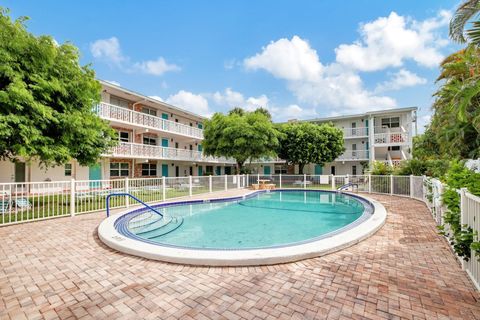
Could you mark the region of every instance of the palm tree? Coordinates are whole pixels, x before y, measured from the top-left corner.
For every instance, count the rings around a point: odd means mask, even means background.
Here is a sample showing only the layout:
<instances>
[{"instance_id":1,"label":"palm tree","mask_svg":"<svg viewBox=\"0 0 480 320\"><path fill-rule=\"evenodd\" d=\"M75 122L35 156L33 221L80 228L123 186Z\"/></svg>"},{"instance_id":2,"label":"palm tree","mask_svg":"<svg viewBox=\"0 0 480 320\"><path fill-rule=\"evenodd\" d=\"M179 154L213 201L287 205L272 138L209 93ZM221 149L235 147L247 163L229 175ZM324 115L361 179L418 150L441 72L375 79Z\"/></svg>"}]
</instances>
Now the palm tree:
<instances>
[{"instance_id":1,"label":"palm tree","mask_svg":"<svg viewBox=\"0 0 480 320\"><path fill-rule=\"evenodd\" d=\"M473 27L465 32L465 27L468 22L479 13L480 9L480 0L465 0L457 9L450 23L450 30L449 32L451 39L460 43L465 43L470 40L473 44L480 44L480 21L477 20L472 23Z\"/></svg>"}]
</instances>

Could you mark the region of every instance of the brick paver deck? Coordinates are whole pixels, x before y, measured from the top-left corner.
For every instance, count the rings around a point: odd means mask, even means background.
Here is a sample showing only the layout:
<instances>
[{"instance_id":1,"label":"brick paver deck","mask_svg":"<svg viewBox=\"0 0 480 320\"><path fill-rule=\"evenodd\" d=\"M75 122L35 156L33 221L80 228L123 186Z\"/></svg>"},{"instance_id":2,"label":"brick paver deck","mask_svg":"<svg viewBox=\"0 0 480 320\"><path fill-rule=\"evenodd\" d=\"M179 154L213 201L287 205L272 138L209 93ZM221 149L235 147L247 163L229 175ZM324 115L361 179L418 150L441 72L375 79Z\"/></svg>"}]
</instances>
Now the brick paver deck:
<instances>
[{"instance_id":1,"label":"brick paver deck","mask_svg":"<svg viewBox=\"0 0 480 320\"><path fill-rule=\"evenodd\" d=\"M101 243L96 234L96 228L105 214L91 214L0 228L0 319L40 318L155 319L216 319L277 319L281 318L312 319L324 318L337 319L480 319L480 307L479 296L451 253L445 240L437 235L433 221L424 205L414 200L384 196L371 196L384 203L389 213L386 225L372 237L354 246L330 255L295 263L264 267L222 268L195 267L169 264L139 258L115 252Z\"/></svg>"}]
</instances>

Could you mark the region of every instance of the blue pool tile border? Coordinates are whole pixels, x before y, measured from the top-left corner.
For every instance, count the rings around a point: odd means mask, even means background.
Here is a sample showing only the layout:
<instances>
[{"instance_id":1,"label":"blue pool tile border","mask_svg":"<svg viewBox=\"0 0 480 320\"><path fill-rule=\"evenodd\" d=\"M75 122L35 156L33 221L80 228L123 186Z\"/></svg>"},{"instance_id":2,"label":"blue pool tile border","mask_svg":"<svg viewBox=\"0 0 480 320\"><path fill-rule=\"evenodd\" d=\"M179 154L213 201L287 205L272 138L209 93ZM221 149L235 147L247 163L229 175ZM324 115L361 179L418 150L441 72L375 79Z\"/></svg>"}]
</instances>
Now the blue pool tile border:
<instances>
[{"instance_id":1,"label":"blue pool tile border","mask_svg":"<svg viewBox=\"0 0 480 320\"><path fill-rule=\"evenodd\" d=\"M140 237L130 231L128 227L130 220L147 211L146 207L133 210L124 214L115 220L114 225L115 229L122 235L129 238L158 246L181 249L216 251L245 251L266 249L283 248L309 243L331 237L338 234L353 228L365 221L374 214L374 205L368 200L360 196L354 194L331 190L290 189L276 189L274 190L264 190L256 191L247 195L241 196L223 198L179 201L152 205L153 208L173 207L175 206L197 204L225 202L233 202L233 201L249 199L263 193L286 192L303 192L344 194L353 198L362 203L365 209L361 216L349 224L343 227L320 236L300 241L287 244L278 245L263 247L241 248L203 248L184 246L180 246L169 244L164 244Z\"/></svg>"}]
</instances>

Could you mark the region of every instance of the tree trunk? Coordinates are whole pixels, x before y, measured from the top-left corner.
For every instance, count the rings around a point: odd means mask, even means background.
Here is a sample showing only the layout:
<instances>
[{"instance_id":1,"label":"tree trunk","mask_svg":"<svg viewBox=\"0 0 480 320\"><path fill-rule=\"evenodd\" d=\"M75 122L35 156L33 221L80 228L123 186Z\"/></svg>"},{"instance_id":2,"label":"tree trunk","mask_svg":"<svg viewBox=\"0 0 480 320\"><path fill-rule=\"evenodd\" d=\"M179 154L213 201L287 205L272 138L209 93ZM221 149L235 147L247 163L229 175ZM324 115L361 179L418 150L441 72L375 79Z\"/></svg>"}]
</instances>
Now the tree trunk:
<instances>
[{"instance_id":1,"label":"tree trunk","mask_svg":"<svg viewBox=\"0 0 480 320\"><path fill-rule=\"evenodd\" d=\"M303 174L303 170L305 165L304 163L299 163L299 174Z\"/></svg>"},{"instance_id":2,"label":"tree trunk","mask_svg":"<svg viewBox=\"0 0 480 320\"><path fill-rule=\"evenodd\" d=\"M243 167L244 162L237 161L236 166L236 174L240 174L241 172L241 170Z\"/></svg>"}]
</instances>

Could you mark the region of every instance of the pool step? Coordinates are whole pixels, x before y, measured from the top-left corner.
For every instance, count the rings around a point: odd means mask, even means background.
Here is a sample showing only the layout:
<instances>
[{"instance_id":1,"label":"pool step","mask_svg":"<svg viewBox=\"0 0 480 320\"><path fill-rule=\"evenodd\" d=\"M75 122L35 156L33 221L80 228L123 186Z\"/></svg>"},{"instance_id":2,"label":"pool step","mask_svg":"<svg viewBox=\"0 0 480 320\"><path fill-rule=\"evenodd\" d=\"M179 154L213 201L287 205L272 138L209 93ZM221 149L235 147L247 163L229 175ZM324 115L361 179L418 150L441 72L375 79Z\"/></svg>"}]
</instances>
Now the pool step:
<instances>
[{"instance_id":1,"label":"pool step","mask_svg":"<svg viewBox=\"0 0 480 320\"><path fill-rule=\"evenodd\" d=\"M180 218L175 218L173 219L167 224L154 230L140 234L139 235L144 238L151 239L153 239L158 238L174 231L180 227L183 224L184 220L182 217L178 217Z\"/></svg>"},{"instance_id":2,"label":"pool step","mask_svg":"<svg viewBox=\"0 0 480 320\"><path fill-rule=\"evenodd\" d=\"M156 220L150 222L138 227L130 228L135 234L143 236L143 234L150 232L163 227L167 225L174 219L170 216L163 216L165 217L160 217Z\"/></svg>"}]
</instances>

